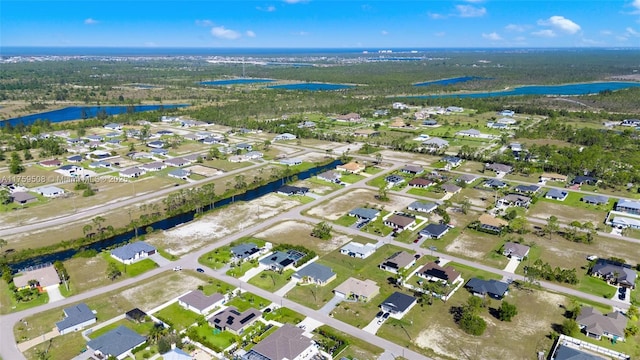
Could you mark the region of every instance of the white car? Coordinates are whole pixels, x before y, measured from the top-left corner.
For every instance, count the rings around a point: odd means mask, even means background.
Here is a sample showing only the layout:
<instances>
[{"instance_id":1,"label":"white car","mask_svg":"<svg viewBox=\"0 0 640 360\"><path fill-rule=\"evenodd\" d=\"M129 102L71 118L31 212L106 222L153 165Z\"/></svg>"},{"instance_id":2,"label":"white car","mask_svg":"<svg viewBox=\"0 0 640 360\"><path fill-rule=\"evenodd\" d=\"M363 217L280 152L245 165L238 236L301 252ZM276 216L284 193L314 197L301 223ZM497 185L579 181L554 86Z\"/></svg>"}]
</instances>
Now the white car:
<instances>
[{"instance_id":1,"label":"white car","mask_svg":"<svg viewBox=\"0 0 640 360\"><path fill-rule=\"evenodd\" d=\"M173 268L173 271L181 271L182 269L182 267L181 266L177 266Z\"/></svg>"},{"instance_id":2,"label":"white car","mask_svg":"<svg viewBox=\"0 0 640 360\"><path fill-rule=\"evenodd\" d=\"M591 256L587 256L587 260L589 261L593 261L598 259L599 258L595 255L589 255Z\"/></svg>"}]
</instances>

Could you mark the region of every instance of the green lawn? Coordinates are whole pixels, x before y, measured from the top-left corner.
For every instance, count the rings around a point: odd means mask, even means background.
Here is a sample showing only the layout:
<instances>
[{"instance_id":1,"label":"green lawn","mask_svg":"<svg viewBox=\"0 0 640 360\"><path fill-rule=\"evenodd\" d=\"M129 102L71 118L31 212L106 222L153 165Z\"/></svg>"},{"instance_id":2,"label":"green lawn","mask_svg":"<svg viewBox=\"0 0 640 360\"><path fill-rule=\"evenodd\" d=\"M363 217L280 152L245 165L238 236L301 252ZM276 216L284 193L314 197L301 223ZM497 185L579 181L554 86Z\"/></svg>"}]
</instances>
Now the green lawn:
<instances>
[{"instance_id":1,"label":"green lawn","mask_svg":"<svg viewBox=\"0 0 640 360\"><path fill-rule=\"evenodd\" d=\"M363 172L369 174L374 175L384 170L383 169L373 166L367 166Z\"/></svg>"},{"instance_id":2,"label":"green lawn","mask_svg":"<svg viewBox=\"0 0 640 360\"><path fill-rule=\"evenodd\" d=\"M340 180L347 183L352 184L357 182L365 178L363 175L353 174L345 174L341 176Z\"/></svg>"},{"instance_id":3,"label":"green lawn","mask_svg":"<svg viewBox=\"0 0 640 360\"><path fill-rule=\"evenodd\" d=\"M604 205L594 205L588 204L580 200L585 196L585 194L569 191L567 198L563 201L548 199L544 197L540 197L538 201L560 204L574 207L587 209L591 210L608 212L612 209L616 201L614 198L610 198L608 203ZM545 188L542 193L545 194L549 189Z\"/></svg>"},{"instance_id":4,"label":"green lawn","mask_svg":"<svg viewBox=\"0 0 640 360\"><path fill-rule=\"evenodd\" d=\"M67 360L87 350L86 345L86 341L82 336L81 332L73 332L62 336L58 336L33 347L24 352L25 357L30 360L39 360L43 358L37 355L40 352L46 352L48 360Z\"/></svg>"},{"instance_id":5,"label":"green lawn","mask_svg":"<svg viewBox=\"0 0 640 360\"><path fill-rule=\"evenodd\" d=\"M306 204L311 202L315 200L315 198L309 196L297 195L293 195L295 196L291 196L288 198L296 200L302 203L302 204Z\"/></svg>"},{"instance_id":6,"label":"green lawn","mask_svg":"<svg viewBox=\"0 0 640 360\"><path fill-rule=\"evenodd\" d=\"M234 297L225 304L229 306L234 306L241 312L246 310L250 308L260 309L270 304L270 301L258 296L248 292L244 292L239 296Z\"/></svg>"},{"instance_id":7,"label":"green lawn","mask_svg":"<svg viewBox=\"0 0 640 360\"><path fill-rule=\"evenodd\" d=\"M338 336L347 341L349 345L341 352L334 357L334 359L342 358L353 359L377 359L384 351L384 349L369 343L359 338L347 334L326 325L321 325L314 333L321 329ZM399 360L399 357L394 358ZM313 337L316 338L317 334Z\"/></svg>"},{"instance_id":8,"label":"green lawn","mask_svg":"<svg viewBox=\"0 0 640 360\"><path fill-rule=\"evenodd\" d=\"M305 316L285 307L281 307L275 310L274 310L269 313L263 315L265 320L272 320L285 324L283 323L297 324L304 320Z\"/></svg>"},{"instance_id":9,"label":"green lawn","mask_svg":"<svg viewBox=\"0 0 640 360\"><path fill-rule=\"evenodd\" d=\"M248 283L269 291L274 292L276 291L288 283L291 278L291 276L295 271L290 269L280 273L274 271L266 270L255 276L248 281Z\"/></svg>"},{"instance_id":10,"label":"green lawn","mask_svg":"<svg viewBox=\"0 0 640 360\"><path fill-rule=\"evenodd\" d=\"M232 276L238 278L242 276L249 270L258 266L258 264L259 264L257 260L251 260L249 261L245 261L240 264L240 266L235 266L237 265L232 264L230 269L226 272L227 275Z\"/></svg>"},{"instance_id":11,"label":"green lawn","mask_svg":"<svg viewBox=\"0 0 640 360\"><path fill-rule=\"evenodd\" d=\"M214 329L208 324L204 324L195 328L199 336L200 336L206 339L207 345L211 345L214 351L220 352L228 347L232 344L235 343L238 337L235 335L227 331L218 332L214 334Z\"/></svg>"},{"instance_id":12,"label":"green lawn","mask_svg":"<svg viewBox=\"0 0 640 360\"><path fill-rule=\"evenodd\" d=\"M390 234L393 230L391 227L385 226L383 222L383 218L390 213L388 211L382 210L376 220L371 222L364 226L361 230L368 233L381 236L386 236Z\"/></svg>"},{"instance_id":13,"label":"green lawn","mask_svg":"<svg viewBox=\"0 0 640 360\"><path fill-rule=\"evenodd\" d=\"M150 333L150 331L155 324L152 320L140 323L135 322L125 319L123 319L108 325L92 332L88 334L89 338L94 339L122 325L128 328L141 335L145 336Z\"/></svg>"},{"instance_id":14,"label":"green lawn","mask_svg":"<svg viewBox=\"0 0 640 360\"><path fill-rule=\"evenodd\" d=\"M220 269L230 261L232 254L231 256L230 246L227 245L216 249L201 256L198 260L199 263L215 270Z\"/></svg>"},{"instance_id":15,"label":"green lawn","mask_svg":"<svg viewBox=\"0 0 640 360\"><path fill-rule=\"evenodd\" d=\"M377 177L367 182L366 184L378 188L382 186L386 186L387 184L386 180L385 179L386 175L384 176Z\"/></svg>"},{"instance_id":16,"label":"green lawn","mask_svg":"<svg viewBox=\"0 0 640 360\"><path fill-rule=\"evenodd\" d=\"M126 265L116 260L110 256L109 252L105 251L101 254L105 260L116 265L124 277L134 277L144 273L158 267L158 266L153 260L149 259L144 259L136 262L132 264Z\"/></svg>"},{"instance_id":17,"label":"green lawn","mask_svg":"<svg viewBox=\"0 0 640 360\"><path fill-rule=\"evenodd\" d=\"M611 298L615 293L617 289L616 287L609 285L606 281L588 275L583 277L580 281L578 285L578 290L587 293L603 297L604 298Z\"/></svg>"},{"instance_id":18,"label":"green lawn","mask_svg":"<svg viewBox=\"0 0 640 360\"><path fill-rule=\"evenodd\" d=\"M191 325L197 322L198 319L202 317L202 316L192 311L185 309L176 302L155 313L154 315L161 320L168 324L172 327L178 331L184 330Z\"/></svg>"},{"instance_id":19,"label":"green lawn","mask_svg":"<svg viewBox=\"0 0 640 360\"><path fill-rule=\"evenodd\" d=\"M460 264L453 262L449 262L444 266L450 266L457 270L457 271L461 273L463 278L468 281L470 279L474 277L485 280L494 279L501 280L502 276L471 267L466 265Z\"/></svg>"},{"instance_id":20,"label":"green lawn","mask_svg":"<svg viewBox=\"0 0 640 360\"><path fill-rule=\"evenodd\" d=\"M413 187L411 189L407 190L407 194L409 194L426 197L436 199L441 199L446 194L443 192L436 192L436 190L433 185L429 187L425 188L421 188Z\"/></svg>"},{"instance_id":21,"label":"green lawn","mask_svg":"<svg viewBox=\"0 0 640 360\"><path fill-rule=\"evenodd\" d=\"M335 223L342 226L349 227L354 224L356 223L357 219L356 217L345 214L333 222Z\"/></svg>"},{"instance_id":22,"label":"green lawn","mask_svg":"<svg viewBox=\"0 0 640 360\"><path fill-rule=\"evenodd\" d=\"M1 302L0 313L5 314L7 313L20 311L45 304L49 302L49 295L45 292L41 293L35 298L28 302L17 302L13 294L8 285L4 281L0 281L0 298Z\"/></svg>"}]
</instances>

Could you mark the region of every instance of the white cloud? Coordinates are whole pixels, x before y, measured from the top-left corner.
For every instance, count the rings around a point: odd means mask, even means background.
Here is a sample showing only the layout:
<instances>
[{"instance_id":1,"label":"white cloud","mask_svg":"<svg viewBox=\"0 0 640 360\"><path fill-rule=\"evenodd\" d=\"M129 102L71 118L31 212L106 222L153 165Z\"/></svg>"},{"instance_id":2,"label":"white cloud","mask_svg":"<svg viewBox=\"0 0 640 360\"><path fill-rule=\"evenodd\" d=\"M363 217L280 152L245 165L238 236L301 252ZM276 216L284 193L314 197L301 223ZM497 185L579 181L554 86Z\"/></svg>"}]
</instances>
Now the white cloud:
<instances>
[{"instance_id":1,"label":"white cloud","mask_svg":"<svg viewBox=\"0 0 640 360\"><path fill-rule=\"evenodd\" d=\"M263 7L259 7L261 6L256 7L257 10L267 12L272 12L276 11L276 7L272 5L271 6Z\"/></svg>"},{"instance_id":2,"label":"white cloud","mask_svg":"<svg viewBox=\"0 0 640 360\"><path fill-rule=\"evenodd\" d=\"M604 36L609 36L613 34L612 31L608 30L603 30L599 33Z\"/></svg>"},{"instance_id":3,"label":"white cloud","mask_svg":"<svg viewBox=\"0 0 640 360\"><path fill-rule=\"evenodd\" d=\"M384 30L382 30L381 33L381 35L385 36L388 35L388 31Z\"/></svg>"},{"instance_id":4,"label":"white cloud","mask_svg":"<svg viewBox=\"0 0 640 360\"><path fill-rule=\"evenodd\" d=\"M464 0L465 2L472 3L481 3L485 1L483 0Z\"/></svg>"},{"instance_id":5,"label":"white cloud","mask_svg":"<svg viewBox=\"0 0 640 360\"><path fill-rule=\"evenodd\" d=\"M307 0L282 0L286 3L290 4L303 3L309 1Z\"/></svg>"},{"instance_id":6,"label":"white cloud","mask_svg":"<svg viewBox=\"0 0 640 360\"><path fill-rule=\"evenodd\" d=\"M616 36L616 39L621 42L627 41L628 39L627 37L623 36Z\"/></svg>"},{"instance_id":7,"label":"white cloud","mask_svg":"<svg viewBox=\"0 0 640 360\"><path fill-rule=\"evenodd\" d=\"M442 14L436 13L428 13L428 16L432 19L443 19L447 18L447 16Z\"/></svg>"},{"instance_id":8,"label":"white cloud","mask_svg":"<svg viewBox=\"0 0 640 360\"><path fill-rule=\"evenodd\" d=\"M84 24L87 25L94 25L99 23L100 22L92 18L88 18L84 20Z\"/></svg>"},{"instance_id":9,"label":"white cloud","mask_svg":"<svg viewBox=\"0 0 640 360\"><path fill-rule=\"evenodd\" d=\"M545 29L546 30L541 30L536 32L532 32L532 35L536 36L543 37L551 38L556 36L555 32L553 30Z\"/></svg>"},{"instance_id":10,"label":"white cloud","mask_svg":"<svg viewBox=\"0 0 640 360\"><path fill-rule=\"evenodd\" d=\"M252 37L256 37L256 36L255 32L251 30L247 30L246 32L246 36L254 38Z\"/></svg>"},{"instance_id":11,"label":"white cloud","mask_svg":"<svg viewBox=\"0 0 640 360\"><path fill-rule=\"evenodd\" d=\"M591 39L586 38L582 38L581 40L582 44L589 46L595 46L602 45L605 44L601 41L599 41Z\"/></svg>"},{"instance_id":12,"label":"white cloud","mask_svg":"<svg viewBox=\"0 0 640 360\"><path fill-rule=\"evenodd\" d=\"M146 47L155 47L158 45L154 42L150 41L151 42L145 42L144 45Z\"/></svg>"},{"instance_id":13,"label":"white cloud","mask_svg":"<svg viewBox=\"0 0 640 360\"><path fill-rule=\"evenodd\" d=\"M214 23L210 20L200 20L198 19L194 21L197 26L208 27L214 26Z\"/></svg>"},{"instance_id":14,"label":"white cloud","mask_svg":"<svg viewBox=\"0 0 640 360\"><path fill-rule=\"evenodd\" d=\"M640 36L640 33L638 32L634 29L630 27L628 27L624 30L626 30L626 35L635 36Z\"/></svg>"},{"instance_id":15,"label":"white cloud","mask_svg":"<svg viewBox=\"0 0 640 360\"><path fill-rule=\"evenodd\" d=\"M493 41L498 41L502 40L502 37L498 34L495 32L491 32L493 33L485 34L487 33L482 33L482 37L485 39Z\"/></svg>"},{"instance_id":16,"label":"white cloud","mask_svg":"<svg viewBox=\"0 0 640 360\"><path fill-rule=\"evenodd\" d=\"M239 32L229 29L228 29L223 26L216 26L218 27L213 27L211 30L211 34L215 37L222 39L234 40L240 38L241 36Z\"/></svg>"},{"instance_id":17,"label":"white cloud","mask_svg":"<svg viewBox=\"0 0 640 360\"><path fill-rule=\"evenodd\" d=\"M483 7L477 7L470 5L457 5L456 8L458 12L458 16L463 17L481 17L485 15L487 10Z\"/></svg>"},{"instance_id":18,"label":"white cloud","mask_svg":"<svg viewBox=\"0 0 640 360\"><path fill-rule=\"evenodd\" d=\"M640 10L640 0L634 0L631 5L637 9L639 12Z\"/></svg>"},{"instance_id":19,"label":"white cloud","mask_svg":"<svg viewBox=\"0 0 640 360\"><path fill-rule=\"evenodd\" d=\"M298 31L300 32L295 32L294 35L301 36L305 36L309 34L308 32L304 31Z\"/></svg>"},{"instance_id":20,"label":"white cloud","mask_svg":"<svg viewBox=\"0 0 640 360\"><path fill-rule=\"evenodd\" d=\"M514 40L518 42L523 42L527 39L523 36L519 36L514 39Z\"/></svg>"},{"instance_id":21,"label":"white cloud","mask_svg":"<svg viewBox=\"0 0 640 360\"><path fill-rule=\"evenodd\" d=\"M570 34L574 34L581 30L580 26L574 22L562 16L556 16L552 16L546 20L539 20L537 25L549 26L562 31Z\"/></svg>"},{"instance_id":22,"label":"white cloud","mask_svg":"<svg viewBox=\"0 0 640 360\"><path fill-rule=\"evenodd\" d=\"M446 34L447 33L443 31L441 32L436 32L434 35L438 37L444 37Z\"/></svg>"},{"instance_id":23,"label":"white cloud","mask_svg":"<svg viewBox=\"0 0 640 360\"><path fill-rule=\"evenodd\" d=\"M506 31L515 32L524 32L526 29L527 28L523 25L513 24L508 24L505 28Z\"/></svg>"}]
</instances>

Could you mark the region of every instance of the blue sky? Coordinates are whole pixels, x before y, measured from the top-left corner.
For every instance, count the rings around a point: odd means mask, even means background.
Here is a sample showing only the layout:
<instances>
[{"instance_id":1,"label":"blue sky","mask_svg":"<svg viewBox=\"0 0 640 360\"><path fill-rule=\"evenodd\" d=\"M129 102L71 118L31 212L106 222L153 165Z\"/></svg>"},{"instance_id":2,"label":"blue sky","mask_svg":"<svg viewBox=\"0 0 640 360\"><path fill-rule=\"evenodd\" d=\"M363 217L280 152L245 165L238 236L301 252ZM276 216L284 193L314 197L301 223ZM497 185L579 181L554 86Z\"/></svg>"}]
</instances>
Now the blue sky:
<instances>
[{"instance_id":1,"label":"blue sky","mask_svg":"<svg viewBox=\"0 0 640 360\"><path fill-rule=\"evenodd\" d=\"M617 47L640 47L640 0L558 0L552 1L510 0L348 1L329 0L219 1L86 0L62 1L2 0L0 15L0 46L190 47L235 47L258 48L280 47L373 48L522 47L575 47L594 46Z\"/></svg>"}]
</instances>

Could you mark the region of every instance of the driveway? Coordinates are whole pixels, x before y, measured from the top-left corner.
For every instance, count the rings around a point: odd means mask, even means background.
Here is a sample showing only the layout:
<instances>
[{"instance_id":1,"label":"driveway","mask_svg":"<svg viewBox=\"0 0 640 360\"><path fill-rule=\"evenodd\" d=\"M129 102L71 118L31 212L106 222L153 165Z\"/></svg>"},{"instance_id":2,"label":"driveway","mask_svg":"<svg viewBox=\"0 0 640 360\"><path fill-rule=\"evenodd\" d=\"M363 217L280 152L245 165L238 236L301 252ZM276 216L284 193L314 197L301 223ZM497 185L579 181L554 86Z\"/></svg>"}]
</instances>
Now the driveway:
<instances>
[{"instance_id":1,"label":"driveway","mask_svg":"<svg viewBox=\"0 0 640 360\"><path fill-rule=\"evenodd\" d=\"M335 295L332 299L319 310L318 311L323 314L328 315L332 312L335 307L345 298L341 297L343 296Z\"/></svg>"},{"instance_id":2,"label":"driveway","mask_svg":"<svg viewBox=\"0 0 640 360\"><path fill-rule=\"evenodd\" d=\"M153 261L160 267L162 267L170 264L172 262L171 261L165 258L158 253L156 253L148 257Z\"/></svg>"},{"instance_id":3,"label":"driveway","mask_svg":"<svg viewBox=\"0 0 640 360\"><path fill-rule=\"evenodd\" d=\"M515 273L516 270L520 263L521 262L514 258L510 258L509 262L508 263L504 269L504 271L511 273Z\"/></svg>"},{"instance_id":4,"label":"driveway","mask_svg":"<svg viewBox=\"0 0 640 360\"><path fill-rule=\"evenodd\" d=\"M257 275L266 269L266 267L262 265L257 266L259 267L249 269L243 276L238 279L243 282L248 282L248 280Z\"/></svg>"},{"instance_id":5,"label":"driveway","mask_svg":"<svg viewBox=\"0 0 640 360\"><path fill-rule=\"evenodd\" d=\"M379 318L376 317L367 325L363 328L363 330L374 335L375 335L384 322L385 321L383 321L378 324L378 322Z\"/></svg>"},{"instance_id":6,"label":"driveway","mask_svg":"<svg viewBox=\"0 0 640 360\"><path fill-rule=\"evenodd\" d=\"M297 280L292 278L290 281L277 291L274 294L278 296L284 296L284 295L295 287L297 283Z\"/></svg>"},{"instance_id":7,"label":"driveway","mask_svg":"<svg viewBox=\"0 0 640 360\"><path fill-rule=\"evenodd\" d=\"M59 287L61 285L52 285L45 288L49 297L49 303L59 301L64 299L65 298L61 295Z\"/></svg>"}]
</instances>

